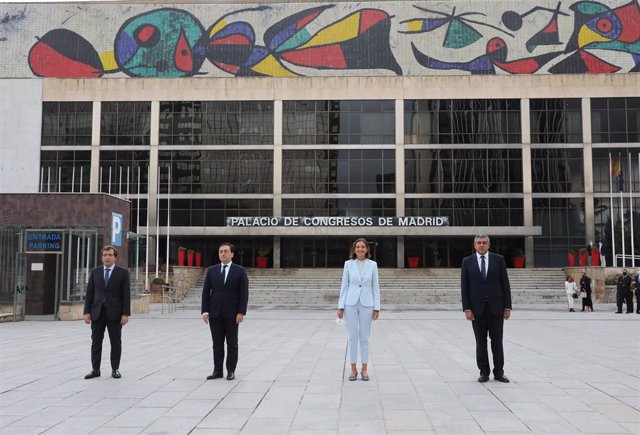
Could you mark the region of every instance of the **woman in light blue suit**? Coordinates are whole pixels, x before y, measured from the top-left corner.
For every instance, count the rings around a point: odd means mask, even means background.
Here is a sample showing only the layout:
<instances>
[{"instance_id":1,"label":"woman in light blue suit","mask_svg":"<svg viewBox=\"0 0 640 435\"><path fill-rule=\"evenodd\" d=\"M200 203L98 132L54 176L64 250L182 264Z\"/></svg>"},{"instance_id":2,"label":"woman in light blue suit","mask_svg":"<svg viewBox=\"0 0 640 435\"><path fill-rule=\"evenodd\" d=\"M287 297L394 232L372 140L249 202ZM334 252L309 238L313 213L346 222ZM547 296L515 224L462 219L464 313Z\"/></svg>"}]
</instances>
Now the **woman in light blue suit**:
<instances>
[{"instance_id":1,"label":"woman in light blue suit","mask_svg":"<svg viewBox=\"0 0 640 435\"><path fill-rule=\"evenodd\" d=\"M339 319L346 318L348 332L348 343L351 366L351 373L349 380L354 382L357 378L357 352L358 342L360 343L361 359L361 377L363 381L368 381L369 377L367 369L370 329L372 320L377 320L380 312L380 293L377 263L369 259L370 255L368 244L364 238L359 238L353 244L351 249L352 259L345 262L337 314Z\"/></svg>"}]
</instances>

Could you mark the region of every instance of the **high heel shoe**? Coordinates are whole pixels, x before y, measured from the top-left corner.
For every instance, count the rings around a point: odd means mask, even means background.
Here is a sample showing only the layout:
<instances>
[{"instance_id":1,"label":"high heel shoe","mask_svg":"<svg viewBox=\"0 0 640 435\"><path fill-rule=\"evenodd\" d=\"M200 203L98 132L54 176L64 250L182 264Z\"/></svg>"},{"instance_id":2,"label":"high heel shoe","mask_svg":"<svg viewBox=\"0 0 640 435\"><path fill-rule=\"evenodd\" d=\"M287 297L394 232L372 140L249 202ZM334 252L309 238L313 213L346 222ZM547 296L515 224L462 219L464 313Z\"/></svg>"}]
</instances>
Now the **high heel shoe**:
<instances>
[{"instance_id":1,"label":"high heel shoe","mask_svg":"<svg viewBox=\"0 0 640 435\"><path fill-rule=\"evenodd\" d=\"M350 380L348 381L356 381L357 379L357 373L358 375L357 371L355 374L351 374L348 379Z\"/></svg>"}]
</instances>

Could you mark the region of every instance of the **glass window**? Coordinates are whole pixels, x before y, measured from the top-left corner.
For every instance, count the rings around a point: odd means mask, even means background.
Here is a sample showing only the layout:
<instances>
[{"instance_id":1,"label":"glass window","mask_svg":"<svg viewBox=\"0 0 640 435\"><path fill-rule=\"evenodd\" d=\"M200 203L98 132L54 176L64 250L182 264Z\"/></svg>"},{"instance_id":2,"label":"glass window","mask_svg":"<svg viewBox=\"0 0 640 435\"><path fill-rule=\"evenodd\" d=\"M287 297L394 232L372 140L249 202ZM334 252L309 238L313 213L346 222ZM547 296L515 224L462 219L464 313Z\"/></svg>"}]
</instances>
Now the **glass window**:
<instances>
[{"instance_id":1,"label":"glass window","mask_svg":"<svg viewBox=\"0 0 640 435\"><path fill-rule=\"evenodd\" d=\"M533 192L584 192L584 177L582 149L531 149L532 181Z\"/></svg>"},{"instance_id":2,"label":"glass window","mask_svg":"<svg viewBox=\"0 0 640 435\"><path fill-rule=\"evenodd\" d=\"M148 183L149 151L145 151L118 150L116 151L100 151L100 192L108 192L121 195L126 194L131 194L141 193L147 193ZM138 188L138 180L140 184Z\"/></svg>"},{"instance_id":3,"label":"glass window","mask_svg":"<svg viewBox=\"0 0 640 435\"><path fill-rule=\"evenodd\" d=\"M584 200L580 198L533 198L534 225L542 227L542 236L534 236L536 263L544 267L566 265L568 249L576 251L585 246L585 223Z\"/></svg>"},{"instance_id":4,"label":"glass window","mask_svg":"<svg viewBox=\"0 0 640 435\"><path fill-rule=\"evenodd\" d=\"M273 152L264 150L233 151L229 150L214 151L192 150L181 150L179 151L159 151L159 164L161 168L160 187L160 193L167 193L168 177L168 168L171 164L171 193L273 193Z\"/></svg>"},{"instance_id":5,"label":"glass window","mask_svg":"<svg viewBox=\"0 0 640 435\"><path fill-rule=\"evenodd\" d=\"M435 198L414 198L405 200L405 215L410 216L448 216L450 226L518 226L523 225L523 200L519 198L466 198L457 199Z\"/></svg>"},{"instance_id":6,"label":"glass window","mask_svg":"<svg viewBox=\"0 0 640 435\"><path fill-rule=\"evenodd\" d=\"M91 155L91 151L41 151L41 169L40 192L89 192L90 187Z\"/></svg>"},{"instance_id":7,"label":"glass window","mask_svg":"<svg viewBox=\"0 0 640 435\"><path fill-rule=\"evenodd\" d=\"M405 109L405 144L464 144L521 143L520 106L520 100L493 99L485 100L455 100L406 100L404 105Z\"/></svg>"},{"instance_id":8,"label":"glass window","mask_svg":"<svg viewBox=\"0 0 640 435\"><path fill-rule=\"evenodd\" d=\"M54 145L91 145L92 123L92 110L93 106L92 102L43 102L42 126L41 143L43 146Z\"/></svg>"},{"instance_id":9,"label":"glass window","mask_svg":"<svg viewBox=\"0 0 640 435\"><path fill-rule=\"evenodd\" d=\"M395 216L395 199L385 198L351 198L347 199L327 198L320 199L282 199L283 216L288 216L389 216Z\"/></svg>"},{"instance_id":10,"label":"glass window","mask_svg":"<svg viewBox=\"0 0 640 435\"><path fill-rule=\"evenodd\" d=\"M600 193L619 192L620 182L620 177L616 174L617 162L620 161L620 168L623 182L622 185L624 192L629 192L629 188L633 192L640 192L640 175L638 167L640 156L640 149L636 148L594 148L592 156L593 172L593 187L595 193Z\"/></svg>"},{"instance_id":11,"label":"glass window","mask_svg":"<svg viewBox=\"0 0 640 435\"><path fill-rule=\"evenodd\" d=\"M521 150L517 149L467 149L445 150L428 150L406 149L405 154L405 192L411 193L522 193L522 173Z\"/></svg>"},{"instance_id":12,"label":"glass window","mask_svg":"<svg viewBox=\"0 0 640 435\"><path fill-rule=\"evenodd\" d=\"M619 143L640 142L640 98L636 97L634 98L597 98L591 99L592 135L592 139L593 143Z\"/></svg>"},{"instance_id":13,"label":"glass window","mask_svg":"<svg viewBox=\"0 0 640 435\"><path fill-rule=\"evenodd\" d=\"M395 193L395 155L394 150L376 150L367 149L363 150L283 150L283 193Z\"/></svg>"},{"instance_id":14,"label":"glass window","mask_svg":"<svg viewBox=\"0 0 640 435\"><path fill-rule=\"evenodd\" d=\"M101 109L101 145L123 145L127 146L140 145L149 145L150 141L150 102L103 102Z\"/></svg>"},{"instance_id":15,"label":"glass window","mask_svg":"<svg viewBox=\"0 0 640 435\"><path fill-rule=\"evenodd\" d=\"M330 100L328 101L283 101L283 144L395 144L395 116L393 100Z\"/></svg>"},{"instance_id":16,"label":"glass window","mask_svg":"<svg viewBox=\"0 0 640 435\"><path fill-rule=\"evenodd\" d=\"M245 217L269 216L273 216L273 203L271 199L258 199L245 198L241 199L171 199L171 224L175 226L226 226L226 219L230 217L247 216ZM167 200L160 200L160 225L166 225L167 221Z\"/></svg>"},{"instance_id":17,"label":"glass window","mask_svg":"<svg viewBox=\"0 0 640 435\"><path fill-rule=\"evenodd\" d=\"M582 143L581 99L530 99L531 137L532 143Z\"/></svg>"},{"instance_id":18,"label":"glass window","mask_svg":"<svg viewBox=\"0 0 640 435\"><path fill-rule=\"evenodd\" d=\"M273 144L273 132L274 114L272 101L196 101L192 102L160 102L160 145L246 145Z\"/></svg>"}]
</instances>

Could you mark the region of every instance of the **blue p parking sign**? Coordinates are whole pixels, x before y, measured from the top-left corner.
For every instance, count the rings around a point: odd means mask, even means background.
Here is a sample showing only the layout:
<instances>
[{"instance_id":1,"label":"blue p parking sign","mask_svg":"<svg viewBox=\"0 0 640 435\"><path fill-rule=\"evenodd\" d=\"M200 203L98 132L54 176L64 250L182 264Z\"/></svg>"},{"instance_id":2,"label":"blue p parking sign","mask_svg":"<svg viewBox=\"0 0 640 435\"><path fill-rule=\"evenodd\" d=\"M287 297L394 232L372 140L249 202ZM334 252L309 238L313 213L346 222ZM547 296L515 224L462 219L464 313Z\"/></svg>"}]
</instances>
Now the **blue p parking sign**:
<instances>
[{"instance_id":1,"label":"blue p parking sign","mask_svg":"<svg viewBox=\"0 0 640 435\"><path fill-rule=\"evenodd\" d=\"M122 214L112 212L111 240L111 245L119 247L122 245Z\"/></svg>"}]
</instances>

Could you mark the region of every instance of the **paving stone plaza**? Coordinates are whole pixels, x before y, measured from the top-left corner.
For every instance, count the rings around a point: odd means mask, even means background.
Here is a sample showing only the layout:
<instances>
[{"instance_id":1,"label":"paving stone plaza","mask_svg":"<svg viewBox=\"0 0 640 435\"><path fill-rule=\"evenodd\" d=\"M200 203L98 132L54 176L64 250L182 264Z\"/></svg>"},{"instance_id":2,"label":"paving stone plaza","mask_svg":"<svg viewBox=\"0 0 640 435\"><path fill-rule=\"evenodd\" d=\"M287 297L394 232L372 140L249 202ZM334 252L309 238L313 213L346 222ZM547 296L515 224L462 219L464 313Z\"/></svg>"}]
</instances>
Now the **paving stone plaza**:
<instances>
[{"instance_id":1,"label":"paving stone plaza","mask_svg":"<svg viewBox=\"0 0 640 435\"><path fill-rule=\"evenodd\" d=\"M108 359L109 343L105 338L101 378L86 380L82 377L90 371L90 328L81 321L30 321L0 324L0 434L195 434L200 435L255 434L328 435L525 433L556 434L589 433L640 433L640 314L616 315L614 305L597 305L594 313L567 313L559 306L533 305L516 307L510 320L505 323L505 373L512 383L478 383L472 329L457 306L431 307L427 310L386 306L372 329L370 382L349 382L345 330L334 322L335 310L326 308L290 309L252 306L240 330L240 357L235 381L204 379L213 371L210 332L195 309L162 315L156 305L148 315L132 317L123 332L122 379L111 379Z\"/></svg>"}]
</instances>

